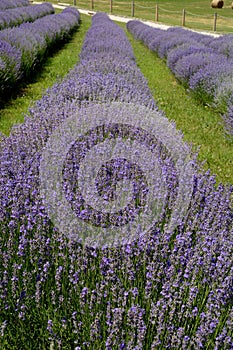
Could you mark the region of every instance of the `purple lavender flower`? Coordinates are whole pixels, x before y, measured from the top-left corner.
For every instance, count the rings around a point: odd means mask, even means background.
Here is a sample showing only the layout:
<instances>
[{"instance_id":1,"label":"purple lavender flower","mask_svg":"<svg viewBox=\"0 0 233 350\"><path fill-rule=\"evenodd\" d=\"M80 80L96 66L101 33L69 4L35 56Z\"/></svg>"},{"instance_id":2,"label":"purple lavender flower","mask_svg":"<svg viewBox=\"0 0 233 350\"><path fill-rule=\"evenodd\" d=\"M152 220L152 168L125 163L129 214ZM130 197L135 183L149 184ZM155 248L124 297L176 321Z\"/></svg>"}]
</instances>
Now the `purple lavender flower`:
<instances>
[{"instance_id":1,"label":"purple lavender flower","mask_svg":"<svg viewBox=\"0 0 233 350\"><path fill-rule=\"evenodd\" d=\"M27 0L1 0L0 7L0 11L8 9L13 8L21 7L30 5L29 1Z\"/></svg>"},{"instance_id":2,"label":"purple lavender flower","mask_svg":"<svg viewBox=\"0 0 233 350\"><path fill-rule=\"evenodd\" d=\"M31 6L19 7L11 9L7 9L3 11L0 11L0 29L4 29L4 28L17 26L24 22L31 22L38 18L54 13L54 11L53 6L49 3L43 3L45 4Z\"/></svg>"},{"instance_id":3,"label":"purple lavender flower","mask_svg":"<svg viewBox=\"0 0 233 350\"><path fill-rule=\"evenodd\" d=\"M209 344L215 348L231 348L233 319L232 304L232 259L233 251L232 236L233 230L232 187L216 185L215 177L208 172L204 174L196 164L194 175L194 183L188 211L171 233L165 229L169 221L179 179L167 148L139 129L135 130L132 125L125 129L111 123L105 128L93 129L86 135L81 135L67 156L65 164L63 189L69 200L81 210L85 210L77 190L76 195L70 190L78 187L77 175L78 162L97 141L132 134L152 149L157 149L156 157L161 158L162 173L168 185L166 206L161 219L151 231L124 245L112 248L106 247L99 248L83 246L80 242L67 238L53 226L41 197L39 171L42 152L51 134L72 115L79 117L91 106L96 107L92 118L98 118L99 104L108 105L113 101L121 101L149 106L148 111L157 109L145 79L137 67L129 43L125 38L125 34L103 13L93 17L93 25L89 31L81 53L81 60L62 82L54 85L31 109L24 122L13 129L10 136L2 139L0 145L0 219L1 268L0 297L3 308L1 330L7 343L17 321L18 338L21 342L21 326L23 318L23 338L30 342L31 334L27 335L24 327L48 330L42 336L44 342L58 348L67 347L67 338L72 348L87 348L114 347L123 349L166 348L184 349L205 347ZM101 168L97 179L99 193L111 200L114 195L115 179L128 171L128 163L118 158L116 168L119 174L115 172L111 182L108 176L113 168L112 162ZM102 36L99 44L95 46L98 36ZM110 33L111 46L107 42ZM110 116L114 122L116 113ZM125 52L120 48L122 41ZM102 186L101 179L107 187Z\"/></svg>"},{"instance_id":4,"label":"purple lavender flower","mask_svg":"<svg viewBox=\"0 0 233 350\"><path fill-rule=\"evenodd\" d=\"M232 93L229 97L227 104L227 110L225 114L223 116L224 122L225 120L226 129L230 136L233 136L233 97Z\"/></svg>"},{"instance_id":5,"label":"purple lavender flower","mask_svg":"<svg viewBox=\"0 0 233 350\"><path fill-rule=\"evenodd\" d=\"M174 48L168 52L167 57L167 64L171 71L173 72L175 64L177 63L177 61L185 56L192 54L199 53L209 53L213 52L213 49L207 47L201 43L195 43L194 45L186 44L179 45L179 46Z\"/></svg>"},{"instance_id":6,"label":"purple lavender flower","mask_svg":"<svg viewBox=\"0 0 233 350\"><path fill-rule=\"evenodd\" d=\"M231 103L229 101L232 91L232 55L231 55L233 44L232 35L223 36L216 38L198 33L193 32L180 27L172 27L167 30L163 30L152 28L143 23L134 20L127 23L127 28L137 40L141 40L151 50L155 51L159 57L167 59L167 64L178 80L191 90L200 101L215 108L224 116L223 119L226 120L226 127L228 129L230 121L227 122L227 106Z\"/></svg>"},{"instance_id":7,"label":"purple lavender flower","mask_svg":"<svg viewBox=\"0 0 233 350\"><path fill-rule=\"evenodd\" d=\"M210 44L209 42L209 46L215 50L217 52L226 56L231 59L233 55L233 38L232 34L226 34L228 35L223 35L219 37L214 39Z\"/></svg>"},{"instance_id":8,"label":"purple lavender flower","mask_svg":"<svg viewBox=\"0 0 233 350\"><path fill-rule=\"evenodd\" d=\"M26 76L30 75L32 71L44 58L47 51L59 40L63 40L68 37L71 31L76 28L79 22L80 16L77 10L71 8L63 11L62 13L49 15L38 19L32 23L24 23L17 27L5 29L0 32L0 41L6 43L1 45L0 53L1 61L1 82L5 89L13 86L15 82ZM8 49L6 49L6 45L8 45ZM46 10L46 5L44 10Z\"/></svg>"},{"instance_id":9,"label":"purple lavender flower","mask_svg":"<svg viewBox=\"0 0 233 350\"><path fill-rule=\"evenodd\" d=\"M0 43L0 94L2 94L5 89L11 87L16 81L20 79L21 75L20 69L21 63L21 54L20 50L6 42L1 40Z\"/></svg>"},{"instance_id":10,"label":"purple lavender flower","mask_svg":"<svg viewBox=\"0 0 233 350\"><path fill-rule=\"evenodd\" d=\"M183 28L178 27L174 27L164 30L156 28L152 28L149 26L141 22L136 20L132 20L127 23L127 28L137 40L141 40L151 50L156 52L161 58L165 58L169 53L169 51L181 45L186 45L188 40L190 46L200 46L201 42L203 47L205 46L203 36L205 39L205 36L201 34L190 31ZM213 38L209 36L206 37L206 42L212 42Z\"/></svg>"},{"instance_id":11,"label":"purple lavender flower","mask_svg":"<svg viewBox=\"0 0 233 350\"><path fill-rule=\"evenodd\" d=\"M221 55L219 56L209 62L203 67L199 69L196 73L192 75L189 81L189 86L192 91L205 103L210 104L214 104L216 96L218 92L218 89L226 79L232 80L232 61L225 58Z\"/></svg>"},{"instance_id":12,"label":"purple lavender flower","mask_svg":"<svg viewBox=\"0 0 233 350\"><path fill-rule=\"evenodd\" d=\"M198 51L200 52L196 52L183 55L181 58L176 61L176 63L173 68L173 72L177 79L181 81L184 84L189 87L189 82L192 76L201 69L208 65L212 62L219 62L225 59L226 60L224 56L220 56L219 54L211 52L205 51Z\"/></svg>"}]
</instances>

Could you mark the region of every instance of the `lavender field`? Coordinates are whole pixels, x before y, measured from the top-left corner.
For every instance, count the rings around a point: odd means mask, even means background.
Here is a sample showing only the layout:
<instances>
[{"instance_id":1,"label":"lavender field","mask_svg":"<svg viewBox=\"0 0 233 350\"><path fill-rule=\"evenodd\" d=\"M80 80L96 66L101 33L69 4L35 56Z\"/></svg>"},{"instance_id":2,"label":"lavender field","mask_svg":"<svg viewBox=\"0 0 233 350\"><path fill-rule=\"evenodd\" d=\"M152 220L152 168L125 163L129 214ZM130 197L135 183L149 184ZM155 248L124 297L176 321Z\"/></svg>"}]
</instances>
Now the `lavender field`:
<instances>
[{"instance_id":1,"label":"lavender field","mask_svg":"<svg viewBox=\"0 0 233 350\"><path fill-rule=\"evenodd\" d=\"M152 28L135 19L127 23L127 28L137 40L141 40L149 49L157 53L160 58L165 59L168 66L174 74L177 79L188 88L197 99L203 103L212 107L222 113L228 132L233 136L233 120L232 109L233 83L232 67L233 63L232 58L233 36L230 34L216 38L210 35L205 35L178 27L172 27L167 30Z\"/></svg>"},{"instance_id":2,"label":"lavender field","mask_svg":"<svg viewBox=\"0 0 233 350\"><path fill-rule=\"evenodd\" d=\"M158 107L143 75L136 63L133 50L123 30L104 13L97 13L92 18L92 25L86 34L78 62L63 80L55 84L30 109L23 123L13 128L9 137L2 136L0 147L0 242L1 246L0 319L0 349L125 349L129 350L170 349L233 349L233 235L232 185L216 184L215 176L208 171L204 173L190 145L183 141L183 135ZM154 50L160 40L159 55L167 60L179 80L191 89L189 73L208 66L202 62L203 57L220 57L230 63L229 45L218 45L222 52L217 52L210 38L192 37L193 45L186 48L187 32L171 29L167 38L158 31L156 36L134 21L127 26L136 39L144 40ZM231 90L218 82L217 75L211 80L218 91L219 101L213 92L204 88L205 79L196 84L206 92L199 94L222 111L230 126ZM184 59L183 51L197 58L179 66L178 59ZM4 39L3 52L16 48ZM63 11L69 15L77 11L71 8ZM189 62L198 62L194 68ZM227 72L230 81L231 73L230 68ZM175 46L173 56L170 48Z\"/></svg>"},{"instance_id":3,"label":"lavender field","mask_svg":"<svg viewBox=\"0 0 233 350\"><path fill-rule=\"evenodd\" d=\"M32 22L38 18L42 17L46 15L54 13L54 9L52 5L49 3L44 3L44 4L32 6L28 6L18 7L14 9L7 9L3 11L0 11L0 29L2 29L17 26L25 22Z\"/></svg>"},{"instance_id":4,"label":"lavender field","mask_svg":"<svg viewBox=\"0 0 233 350\"><path fill-rule=\"evenodd\" d=\"M54 10L51 4L42 4L45 8L48 14L41 17L32 22L25 22L18 26L4 29L0 31L0 62L1 66L0 73L0 99L11 90L16 88L16 84L31 75L43 61L51 48L68 38L71 32L78 27L80 18L79 12L75 9L70 8L64 9L60 14L53 14ZM33 11L36 15L38 12L37 8L33 6Z\"/></svg>"},{"instance_id":5,"label":"lavender field","mask_svg":"<svg viewBox=\"0 0 233 350\"><path fill-rule=\"evenodd\" d=\"M28 0L2 0L0 4L0 8L1 12L3 10L23 7L24 6L28 6L30 4Z\"/></svg>"}]
</instances>

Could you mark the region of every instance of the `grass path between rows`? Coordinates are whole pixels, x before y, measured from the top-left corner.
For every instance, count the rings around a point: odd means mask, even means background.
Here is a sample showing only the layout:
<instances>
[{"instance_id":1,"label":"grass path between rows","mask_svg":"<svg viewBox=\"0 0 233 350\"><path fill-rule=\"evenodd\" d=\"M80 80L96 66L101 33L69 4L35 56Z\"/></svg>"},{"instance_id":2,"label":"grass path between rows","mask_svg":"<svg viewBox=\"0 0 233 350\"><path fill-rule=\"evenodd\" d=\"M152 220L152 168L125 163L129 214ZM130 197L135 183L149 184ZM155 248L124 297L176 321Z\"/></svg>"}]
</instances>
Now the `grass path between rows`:
<instances>
[{"instance_id":1,"label":"grass path between rows","mask_svg":"<svg viewBox=\"0 0 233 350\"><path fill-rule=\"evenodd\" d=\"M193 149L199 152L199 158L201 162L205 162L204 167L206 169L210 168L212 173L217 175L217 181L220 182L233 184L233 141L228 139L225 134L221 116L209 108L198 103L176 80L166 65L166 63L156 56L156 54L150 51L141 43L134 40L130 33L127 32L125 23L121 23L117 22L125 31L132 45L138 66L146 78L149 86L156 101L158 106L164 111L169 120L175 121L178 129L182 131L185 140L193 145ZM79 28L70 41L64 45L45 61L43 66L31 82L22 87L15 98L8 101L0 112L0 131L8 136L11 128L15 124L23 122L24 116L36 100L40 99L43 93L56 82L62 79L74 65L78 63L80 51L87 31L91 24L91 16L82 15Z\"/></svg>"}]
</instances>

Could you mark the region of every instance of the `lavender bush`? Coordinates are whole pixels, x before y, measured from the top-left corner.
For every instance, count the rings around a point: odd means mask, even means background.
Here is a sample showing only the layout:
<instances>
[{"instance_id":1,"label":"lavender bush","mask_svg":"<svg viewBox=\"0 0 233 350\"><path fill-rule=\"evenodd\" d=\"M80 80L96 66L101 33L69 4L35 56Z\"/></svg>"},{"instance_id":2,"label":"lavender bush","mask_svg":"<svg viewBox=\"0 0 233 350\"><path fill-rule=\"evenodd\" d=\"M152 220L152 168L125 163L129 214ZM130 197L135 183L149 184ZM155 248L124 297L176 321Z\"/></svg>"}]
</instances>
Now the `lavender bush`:
<instances>
[{"instance_id":1,"label":"lavender bush","mask_svg":"<svg viewBox=\"0 0 233 350\"><path fill-rule=\"evenodd\" d=\"M195 45L201 44L205 45L201 37L204 35L201 35L201 34L187 30L184 29L179 27L172 27L165 31L166 35L162 41L159 41L159 44L157 50L159 57L168 59L167 58L167 57L170 51L181 45L189 43L191 47L191 45ZM212 42L213 38L209 37L208 36L207 41L208 42Z\"/></svg>"},{"instance_id":2,"label":"lavender bush","mask_svg":"<svg viewBox=\"0 0 233 350\"><path fill-rule=\"evenodd\" d=\"M199 99L205 103L213 106L217 108L220 112L224 113L226 110L226 106L229 96L232 91L233 72L232 74L233 61L228 59L224 56L219 54L217 57L215 56L214 60L209 61L202 67L190 78L189 83L190 88Z\"/></svg>"},{"instance_id":3,"label":"lavender bush","mask_svg":"<svg viewBox=\"0 0 233 350\"><path fill-rule=\"evenodd\" d=\"M21 51L15 47L13 47L8 43L4 41L0 41L0 95L2 95L5 89L9 88L13 85L20 79L21 75L20 67L21 57Z\"/></svg>"},{"instance_id":4,"label":"lavender bush","mask_svg":"<svg viewBox=\"0 0 233 350\"><path fill-rule=\"evenodd\" d=\"M33 22L35 19L54 13L54 9L52 5L49 3L44 3L39 5L29 6L20 7L13 9L7 9L3 11L0 11L0 30L8 27L12 27L20 25L21 23L28 22Z\"/></svg>"},{"instance_id":5,"label":"lavender bush","mask_svg":"<svg viewBox=\"0 0 233 350\"><path fill-rule=\"evenodd\" d=\"M130 21L126 24L128 29L136 39L142 40L149 49L155 51L159 57L166 59L167 64L178 80L184 84L201 102L217 109L224 117L225 122L228 108L231 103L229 99L232 93L232 83L233 79L232 70L232 50L233 44L232 35L228 35L216 38L206 35L190 31L177 27L170 28L167 30L152 29L148 26L138 21ZM227 123L227 129L229 133L229 123ZM229 134L233 134L233 129Z\"/></svg>"},{"instance_id":6,"label":"lavender bush","mask_svg":"<svg viewBox=\"0 0 233 350\"><path fill-rule=\"evenodd\" d=\"M229 349L233 347L232 330L233 326L232 243L233 224L232 201L232 189L222 185L216 186L215 178L208 173L203 174L193 158L192 160L194 173L189 208L174 230L169 231L166 226L170 219L180 179L172 153L176 153L178 134L173 124L164 129L166 119L156 106L145 79L136 65L131 47L123 31L104 14L98 14L93 17L92 25L87 33L80 56L80 62L61 83L55 84L31 110L24 123L14 128L10 136L1 140L0 147L0 205L1 249L2 253L0 295L3 308L0 315L1 341L4 349L18 348L23 344L24 348L86 349ZM162 170L161 177L167 183L166 204L153 228L146 234L140 235L133 241L114 247L99 247L83 245L74 238L69 239L54 226L40 192L40 164L51 135L64 126L71 116L76 116L77 122L83 117L89 121L103 118L103 112L111 108L111 122L78 136L68 153L63 166L63 190L77 216L81 215L84 224L90 222L98 229L102 223L105 227L111 218L104 215L91 217L89 211L78 191L77 173L79 164L88 149L95 148L99 142L117 137L135 139L156 152L156 160ZM133 202L136 206L127 208L134 215L136 210L143 211L149 188L142 170L119 157L116 163L108 162L99 169L96 184L100 197L113 201L116 190L116 182L125 177L130 180L139 191ZM136 123L126 124L115 123L124 110L142 122L140 129ZM142 127L150 113L154 116L158 134L154 137ZM162 134L174 147L169 149L160 139ZM124 225L124 221L116 221L115 225ZM182 152L190 148L184 144ZM98 160L93 158L92 165Z\"/></svg>"},{"instance_id":7,"label":"lavender bush","mask_svg":"<svg viewBox=\"0 0 233 350\"><path fill-rule=\"evenodd\" d=\"M222 62L228 62L225 56L212 52L208 50L200 51L198 52L191 53L185 55L179 59L177 61L173 68L173 72L177 79L182 82L185 86L190 87L190 80L195 73L200 71L203 67L203 70L207 65L209 66L211 62L217 65L222 64ZM202 97L203 90L200 94L200 98L201 100L205 99ZM195 87L193 91L196 91ZM209 95L207 92L208 96L209 101Z\"/></svg>"},{"instance_id":8,"label":"lavender bush","mask_svg":"<svg viewBox=\"0 0 233 350\"><path fill-rule=\"evenodd\" d=\"M30 4L28 0L1 0L0 5L0 11L5 10L11 8L12 8L27 6Z\"/></svg>"},{"instance_id":9,"label":"lavender bush","mask_svg":"<svg viewBox=\"0 0 233 350\"><path fill-rule=\"evenodd\" d=\"M229 135L233 135L233 95L232 93L229 97L227 104L227 110L223 117L225 121L226 128L229 134Z\"/></svg>"},{"instance_id":10,"label":"lavender bush","mask_svg":"<svg viewBox=\"0 0 233 350\"><path fill-rule=\"evenodd\" d=\"M0 53L1 60L4 61L10 62L13 53L11 52L15 51L14 58L15 66L17 69L17 74L9 70L9 64L2 67L2 70L1 91L7 87L14 86L9 83L13 81L11 75L15 76L15 81L19 81L19 79L27 77L32 74L33 71L46 56L50 49L63 40L67 39L75 28L78 26L80 19L80 14L75 8L69 8L64 10L59 14L48 15L38 19L32 23L24 23L17 27L13 28L8 28L0 31L0 42L6 42L13 48L9 54L5 51L4 52L4 58L2 53ZM18 71L20 66L20 73Z\"/></svg>"},{"instance_id":11,"label":"lavender bush","mask_svg":"<svg viewBox=\"0 0 233 350\"><path fill-rule=\"evenodd\" d=\"M203 54L208 53L212 53L215 51L212 49L207 47L201 43L197 44L196 42L194 45L190 45L187 43L178 46L170 51L169 52L167 56L167 64L171 71L174 72L174 68L179 59L182 59L190 54L203 53Z\"/></svg>"},{"instance_id":12,"label":"lavender bush","mask_svg":"<svg viewBox=\"0 0 233 350\"><path fill-rule=\"evenodd\" d=\"M140 40L153 51L157 53L160 58L166 58L172 49L176 49L182 45L187 45L187 40L189 44L189 47L192 46L204 47L210 43L215 39L210 36L205 36L201 34L184 29L180 27L172 27L166 30L156 28L152 28L149 26L139 21L135 20L131 20L126 24L128 31L136 38L134 39Z\"/></svg>"},{"instance_id":13,"label":"lavender bush","mask_svg":"<svg viewBox=\"0 0 233 350\"><path fill-rule=\"evenodd\" d=\"M216 51L227 56L228 58L232 58L233 56L233 38L232 34L227 34L216 38L210 43L210 47L211 47Z\"/></svg>"}]
</instances>

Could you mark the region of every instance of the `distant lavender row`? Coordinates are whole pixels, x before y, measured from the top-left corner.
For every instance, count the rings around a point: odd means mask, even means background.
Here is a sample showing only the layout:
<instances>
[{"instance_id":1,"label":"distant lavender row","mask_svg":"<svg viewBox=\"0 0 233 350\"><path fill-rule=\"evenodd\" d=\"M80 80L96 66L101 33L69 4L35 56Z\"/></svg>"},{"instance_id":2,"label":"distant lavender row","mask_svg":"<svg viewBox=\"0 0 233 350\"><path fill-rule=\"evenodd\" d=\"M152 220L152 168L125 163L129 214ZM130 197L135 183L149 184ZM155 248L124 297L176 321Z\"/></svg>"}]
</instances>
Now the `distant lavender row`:
<instances>
[{"instance_id":1,"label":"distant lavender row","mask_svg":"<svg viewBox=\"0 0 233 350\"><path fill-rule=\"evenodd\" d=\"M191 90L198 99L204 103L212 106L225 115L224 118L227 123L229 131L233 134L233 130L231 126L233 122L230 110L232 110L232 96L233 90L232 86L233 76L233 35L225 35L217 38L176 27L165 30L152 28L138 21L131 21L126 24L128 29L136 39L141 40L147 45L149 49L156 52L158 56L166 60L167 64L178 80ZM228 108L229 121L226 113Z\"/></svg>"},{"instance_id":2,"label":"distant lavender row","mask_svg":"<svg viewBox=\"0 0 233 350\"><path fill-rule=\"evenodd\" d=\"M0 40L0 95L2 94L7 87L11 87L14 86L15 82L19 80L21 76L21 58L22 54L20 50L15 47L11 46L8 42Z\"/></svg>"},{"instance_id":3,"label":"distant lavender row","mask_svg":"<svg viewBox=\"0 0 233 350\"><path fill-rule=\"evenodd\" d=\"M78 26L80 18L79 12L73 8L67 8L62 11L62 13L49 15L38 19L32 23L24 23L17 27L13 28L8 28L0 31L0 93L3 93L7 89L12 87L19 80L30 75L35 68L44 58L47 53L49 48L56 44L57 42L65 39L69 36L71 31Z\"/></svg>"},{"instance_id":4,"label":"distant lavender row","mask_svg":"<svg viewBox=\"0 0 233 350\"><path fill-rule=\"evenodd\" d=\"M21 7L0 11L0 30L5 28L17 26L25 22L32 22L36 19L42 17L46 15L52 14L54 13L54 9L51 3L44 3L43 4L30 6Z\"/></svg>"},{"instance_id":5,"label":"distant lavender row","mask_svg":"<svg viewBox=\"0 0 233 350\"><path fill-rule=\"evenodd\" d=\"M169 234L164 228L176 193L177 177L173 166L169 161L169 155L158 145L163 164L163 175L167 180L170 199L163 221L149 234L141 237L133 243L114 249L84 248L73 241L69 241L54 228L49 218L40 195L39 170L42 152L51 134L72 115L85 113L87 106L95 108L97 102L108 105L110 101L134 102L149 107L150 111L157 109L145 79L136 65L131 47L123 31L103 14L96 14L92 20L92 26L87 33L80 56L80 62L61 83L55 84L34 106L23 124L15 127L10 136L2 140L0 147L0 225L1 233L0 238L2 257L0 296L3 305L1 330L3 343L17 349L22 338L30 344L29 348L66 348L68 340L70 348L80 349L166 349L229 349L233 348L232 329L233 325L232 284L232 248L233 216L231 204L232 190L220 185L216 188L215 177L195 171L194 186L189 211L176 230ZM78 198L70 191L76 187L77 145L82 153L88 145L95 145L96 139L103 136L99 128L98 134L93 131L77 142L69 153L64 166L64 190L71 204L76 204ZM17 337L10 337L16 325L17 323ZM100 114L100 108L93 112L93 118ZM111 138L113 130L107 130ZM115 113L112 117L113 124L116 117Z\"/></svg>"},{"instance_id":6,"label":"distant lavender row","mask_svg":"<svg viewBox=\"0 0 233 350\"><path fill-rule=\"evenodd\" d=\"M1 0L0 5L0 11L5 10L11 8L13 8L30 5L29 0Z\"/></svg>"}]
</instances>

